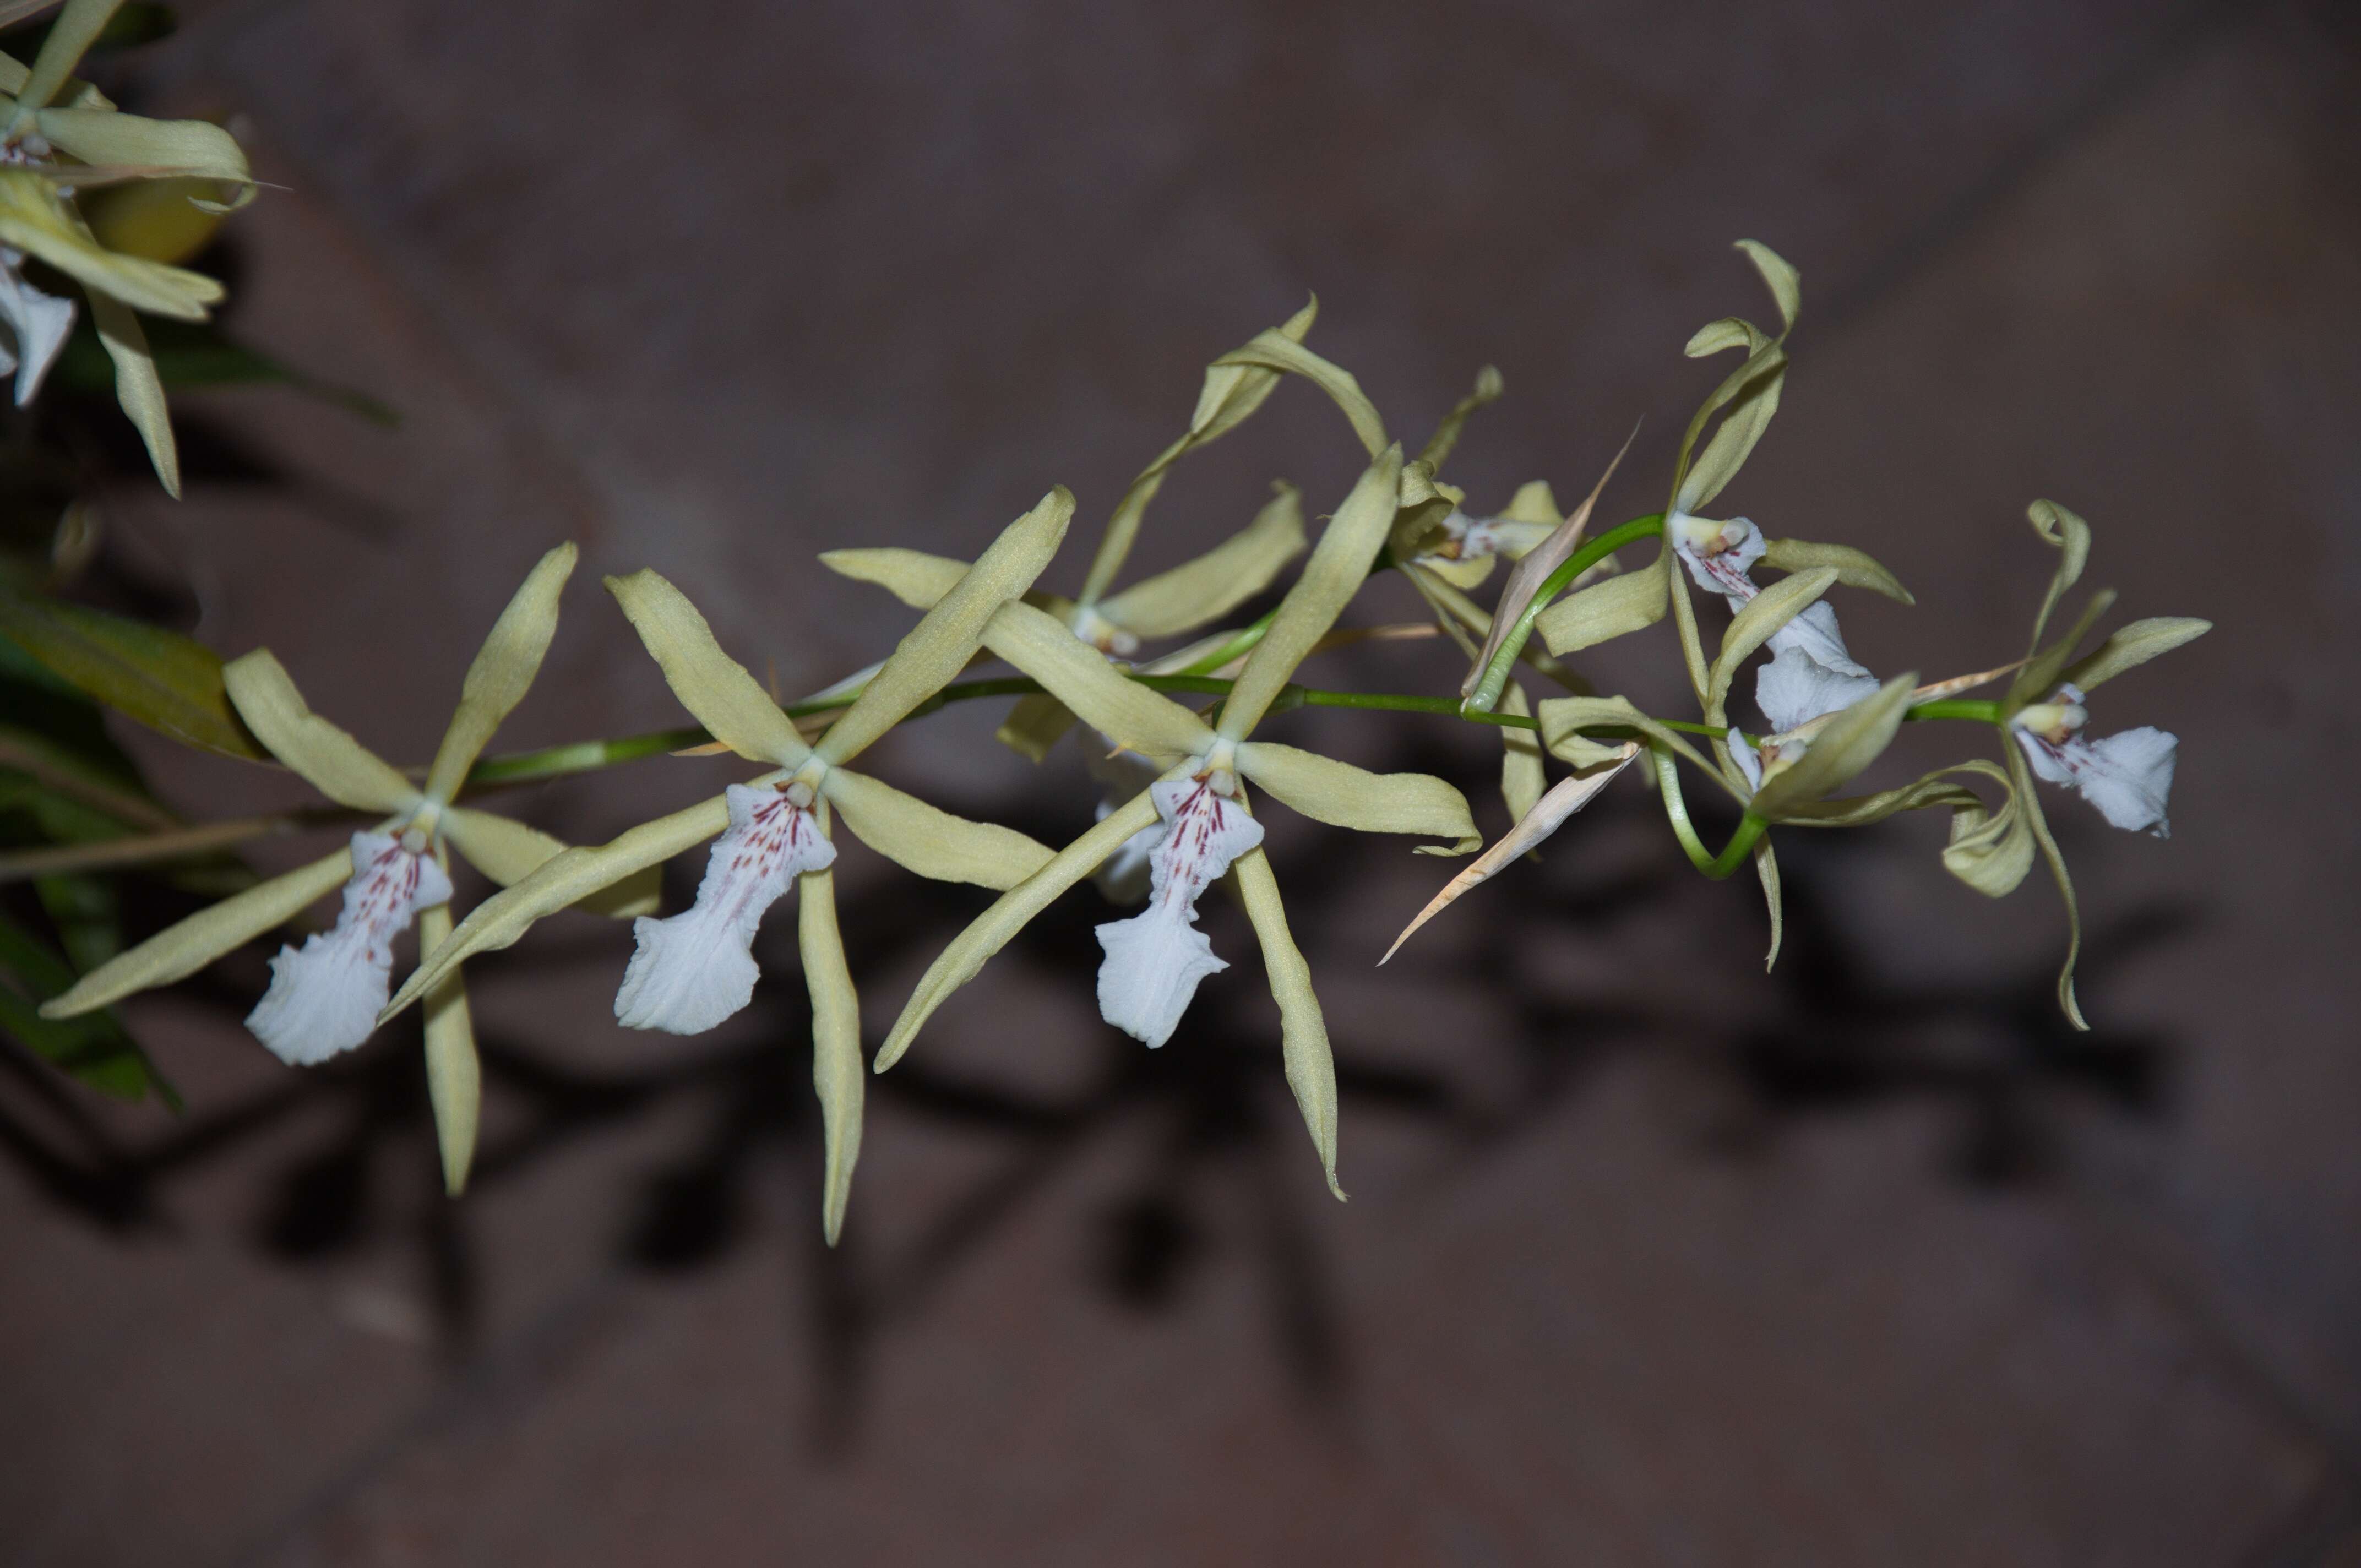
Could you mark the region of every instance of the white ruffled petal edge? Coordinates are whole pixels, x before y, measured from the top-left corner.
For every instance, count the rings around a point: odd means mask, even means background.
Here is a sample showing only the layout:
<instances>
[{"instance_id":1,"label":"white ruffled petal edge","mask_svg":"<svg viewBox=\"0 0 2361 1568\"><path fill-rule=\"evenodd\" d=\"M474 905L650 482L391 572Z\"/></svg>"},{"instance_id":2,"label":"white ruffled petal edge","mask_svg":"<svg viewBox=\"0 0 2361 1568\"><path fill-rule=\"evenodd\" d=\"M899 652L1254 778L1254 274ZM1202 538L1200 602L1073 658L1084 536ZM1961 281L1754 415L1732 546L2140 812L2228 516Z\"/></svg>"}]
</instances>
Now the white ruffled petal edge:
<instances>
[{"instance_id":1,"label":"white ruffled petal edge","mask_svg":"<svg viewBox=\"0 0 2361 1568\"><path fill-rule=\"evenodd\" d=\"M790 888L796 874L830 866L837 853L809 807L795 805L784 790L770 786L730 785L726 794L730 826L714 841L693 907L668 918L639 917L633 925L637 945L613 1004L617 1021L626 1026L688 1036L710 1029L746 1006L760 971L750 948L763 916Z\"/></svg>"},{"instance_id":2,"label":"white ruffled petal edge","mask_svg":"<svg viewBox=\"0 0 2361 1568\"><path fill-rule=\"evenodd\" d=\"M24 257L12 247L0 247L0 319L10 327L13 342L0 347L0 374L15 371L15 403L20 407L30 403L69 338L78 310L74 300L49 294L25 281L19 271Z\"/></svg>"},{"instance_id":3,"label":"white ruffled petal edge","mask_svg":"<svg viewBox=\"0 0 2361 1568\"><path fill-rule=\"evenodd\" d=\"M2126 830L2146 830L2161 839L2170 836L2167 810L2177 759L2177 737L2151 727L2141 727L2090 741L2076 733L2055 741L2019 726L2015 732L2034 772L2042 779L2077 790L2113 826Z\"/></svg>"},{"instance_id":4,"label":"white ruffled petal edge","mask_svg":"<svg viewBox=\"0 0 2361 1568\"><path fill-rule=\"evenodd\" d=\"M1195 927L1197 900L1235 858L1260 844L1264 828L1235 801L1220 795L1204 779L1184 778L1151 784L1149 794L1163 821L1150 860L1151 894L1148 910L1130 919L1099 925L1095 932L1104 952L1096 988L1104 1018L1154 1048L1169 1039L1202 979L1228 966L1212 953L1208 938Z\"/></svg>"},{"instance_id":5,"label":"white ruffled petal edge","mask_svg":"<svg viewBox=\"0 0 2361 1568\"><path fill-rule=\"evenodd\" d=\"M293 1065L313 1065L358 1046L373 1033L377 1015L389 1001L392 939L410 927L418 911L447 902L453 891L447 876L433 858L408 850L396 837L363 831L351 839L355 872L345 886L341 915L330 932L310 936L300 949L285 946L271 961L273 981L245 1024L280 1059Z\"/></svg>"}]
</instances>

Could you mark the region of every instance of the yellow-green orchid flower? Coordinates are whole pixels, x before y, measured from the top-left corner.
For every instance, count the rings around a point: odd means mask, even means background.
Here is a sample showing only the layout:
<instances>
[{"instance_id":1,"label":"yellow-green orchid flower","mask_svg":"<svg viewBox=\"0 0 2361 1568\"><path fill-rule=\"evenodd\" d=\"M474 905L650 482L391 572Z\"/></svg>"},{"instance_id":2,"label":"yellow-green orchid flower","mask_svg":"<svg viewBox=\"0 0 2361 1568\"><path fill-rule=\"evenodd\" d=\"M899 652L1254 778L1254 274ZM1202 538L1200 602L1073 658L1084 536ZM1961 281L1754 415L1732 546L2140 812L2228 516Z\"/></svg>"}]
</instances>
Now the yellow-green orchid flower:
<instances>
[{"instance_id":1,"label":"yellow-green orchid flower","mask_svg":"<svg viewBox=\"0 0 2361 1568\"><path fill-rule=\"evenodd\" d=\"M1262 590L1306 547L1299 494L1284 482L1246 528L1186 563L1118 590L1114 587L1135 545L1148 507L1180 458L1218 440L1257 412L1277 387L1283 370L1257 363L1217 362L1207 368L1188 429L1135 477L1110 516L1078 598L1033 592L1027 600L1066 623L1074 635L1111 657L1126 660L1146 642L1203 628ZM820 561L840 575L882 586L914 608L928 609L966 567L964 563L901 548L862 548L827 551ZM1073 716L1052 697L1042 695L1018 701L998 733L1001 741L1039 762L1073 723ZM1253 340L1277 339L1299 349L1318 314L1316 299L1281 325Z\"/></svg>"},{"instance_id":2,"label":"yellow-green orchid flower","mask_svg":"<svg viewBox=\"0 0 2361 1568\"><path fill-rule=\"evenodd\" d=\"M1151 1046L1163 1043L1203 976L1225 967L1193 926L1195 899L1225 871L1234 876L1259 939L1281 1015L1286 1071L1332 1188L1335 1185L1335 1083L1324 1021L1301 952L1296 948L1241 781L1250 780L1306 816L1348 829L1433 835L1452 841L1444 853L1465 853L1479 841L1458 790L1422 774L1381 774L1250 736L1295 669L1358 590L1393 521L1403 479L1400 448L1382 449L1338 511L1228 694L1217 725L1125 677L1049 616L1022 602L1005 605L983 630L983 646L1036 679L1094 729L1158 762L1162 776L1005 894L937 959L908 1002L876 1060L881 1072L899 1058L928 1018L1038 912L1093 871L1131 836L1160 823L1164 832L1153 857L1155 893L1147 914L1098 928L1105 956L1097 987L1104 1016Z\"/></svg>"},{"instance_id":3,"label":"yellow-green orchid flower","mask_svg":"<svg viewBox=\"0 0 2361 1568\"><path fill-rule=\"evenodd\" d=\"M1071 516L1072 498L1060 487L1006 529L884 661L844 713L811 745L754 676L720 649L702 614L667 581L651 570L607 581L676 696L724 747L773 770L708 801L641 826L598 848L570 850L478 907L390 1000L389 1017L426 993L464 958L511 945L540 918L708 839L714 841L698 894L688 912L635 923L637 944L614 1004L624 1025L687 1035L711 1028L747 1005L759 972L750 945L764 911L793 886L800 889L800 948L814 1014L815 1083L823 1107L827 1147L823 1223L831 1243L840 1233L859 1141L862 1082L857 999L838 934L832 888L832 817L889 859L926 877L1004 889L1020 884L1051 859L1048 850L1016 830L954 817L846 765L949 682L972 658L984 626L1005 602L1022 594L1054 554Z\"/></svg>"},{"instance_id":4,"label":"yellow-green orchid flower","mask_svg":"<svg viewBox=\"0 0 2361 1568\"><path fill-rule=\"evenodd\" d=\"M272 961L273 983L246 1022L282 1061L309 1066L360 1046L374 1030L390 989L392 941L418 919L422 951L431 956L451 931L449 852L455 850L500 885L517 883L566 848L559 840L507 817L454 803L461 784L486 744L533 684L555 630L560 593L577 559L571 543L544 554L501 614L467 671L459 702L422 786L310 708L280 661L263 649L225 665L223 679L241 718L270 753L335 803L381 818L333 854L253 887L184 920L102 965L41 1009L49 1017L70 1017L182 978L291 918L342 883L343 908L332 930L283 948ZM464 1183L475 1140L480 1080L463 984L455 963L438 968L426 1023L427 1062L446 1179L455 1193ZM630 916L653 905L653 877L610 891L605 912Z\"/></svg>"},{"instance_id":5,"label":"yellow-green orchid flower","mask_svg":"<svg viewBox=\"0 0 2361 1568\"><path fill-rule=\"evenodd\" d=\"M200 121L161 122L119 113L95 88L71 81L71 71L122 0L68 0L31 67L0 54L0 314L14 342L0 347L0 374L13 368L19 406L32 398L71 329L74 306L26 282L19 269L28 255L72 279L83 288L102 342L115 366L118 400L142 435L161 483L177 497L180 486L176 448L165 410L163 389L136 311L201 321L225 293L220 283L201 274L104 247L75 208L74 192L81 186L135 179L202 179L234 188L236 202L251 196L254 183L244 155L227 131ZM202 207L220 205L192 195Z\"/></svg>"}]
</instances>

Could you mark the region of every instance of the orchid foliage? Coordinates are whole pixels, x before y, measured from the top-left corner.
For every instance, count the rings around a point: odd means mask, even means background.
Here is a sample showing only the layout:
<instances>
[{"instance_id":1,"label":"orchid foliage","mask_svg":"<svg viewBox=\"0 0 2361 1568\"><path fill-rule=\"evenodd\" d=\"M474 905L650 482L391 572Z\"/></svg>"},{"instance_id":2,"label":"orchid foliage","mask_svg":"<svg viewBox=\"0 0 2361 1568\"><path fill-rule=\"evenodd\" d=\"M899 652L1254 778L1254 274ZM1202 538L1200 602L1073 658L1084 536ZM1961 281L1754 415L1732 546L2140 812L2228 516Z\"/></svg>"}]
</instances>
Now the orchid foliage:
<instances>
[{"instance_id":1,"label":"orchid foliage","mask_svg":"<svg viewBox=\"0 0 2361 1568\"><path fill-rule=\"evenodd\" d=\"M613 1014L622 1026L686 1036L715 1028L748 1004L761 970L754 938L770 907L793 896L826 1139L823 1227L838 1236L858 1154L865 1074L889 1070L1019 929L1085 879L1136 909L1098 925L1094 994L1105 1022L1154 1049L1172 1038L1200 986L1240 960L1199 927L1200 902L1219 884L1243 903L1281 1022L1284 1069L1327 1181L1337 1193L1337 1094L1327 1022L1262 839L1271 801L1344 833L1407 836L1420 852L1464 857L1484 847L1460 788L1426 773L1375 773L1265 733L1304 705L1415 713L1492 726L1504 741L1499 785L1514 826L1443 885L1400 940L1556 831L1626 772L1654 788L1678 848L1709 878L1752 869L1766 899L1774 962L1782 911L1775 840L1785 828L1861 827L1909 810L1949 813L1943 870L1993 898L2014 892L2040 857L2064 898L2071 931L2058 998L2076 1026L2074 895L2037 783L2077 792L2112 826L2164 835L2176 740L2154 729L2092 732L2100 686L2209 629L2184 617L2134 620L2092 642L2112 596L2095 595L2061 632L2052 622L2089 561L2090 528L2056 502L2035 501L2028 516L2056 563L2021 658L1929 681L1881 652L1851 649L1829 596L1841 587L1913 602L1894 576L1853 545L1784 538L1716 507L1777 413L1802 295L1794 269L1754 241L1740 247L1772 296L1778 331L1731 316L1693 335L1689 356L1738 356L1686 426L1659 510L1592 532L1605 476L1569 513L1539 479L1487 512L1442 474L1469 417L1502 392L1490 369L1414 456L1350 374L1308 347L1315 306L1213 361L1188 425L1119 498L1069 598L1053 589L1077 504L1057 487L970 562L882 543L826 552L827 568L897 598L917 619L884 660L801 702L784 703L721 643L686 590L643 569L605 586L695 727L479 762L498 722L524 697L553 637L574 546L544 556L489 633L431 766L402 770L308 709L279 660L257 650L219 669L228 724L349 814L337 849L97 963L42 1003L44 1018L69 1019L183 976L342 891L333 924L281 948L248 1025L283 1060L307 1065L355 1047L414 1005L424 1013L425 1059L450 1189L465 1182L480 1098L460 973L569 907L633 918L631 952L616 954ZM1236 428L1292 377L1325 394L1358 450L1359 476L1312 538L1299 492L1286 483L1242 530L1181 567L1124 585L1128 559L1172 466ZM950 702L1015 697L1000 739L1036 762L1071 734L1103 792L1096 824L1060 848L947 812L854 766L882 737ZM997 898L935 959L869 1058L830 877L846 834L917 876L990 888ZM467 802L472 792L669 751L742 760L711 797L594 846L575 848ZM1301 683L1311 661L1357 636L1444 635L1463 651L1456 694L1342 693ZM1669 718L1596 689L1569 659L1664 621L1697 715ZM1913 780L1849 795L1910 720L1981 725L1984 750ZM1433 618L1413 627L1345 626L1366 584L1389 571L1408 578ZM1721 849L1707 844L1686 802L1697 782L1730 797L1738 824ZM664 862L704 847L694 900L660 916L653 880ZM35 71L17 119L65 148L49 110L63 75ZM454 919L453 853L481 869L498 889ZM414 920L422 958L396 986L392 946ZM156 835L156 861L187 851L186 832ZM1239 619L1294 567L1272 609ZM1478 596L1501 562L1510 565L1488 607ZM1961 695L2005 680L1999 698Z\"/></svg>"}]
</instances>

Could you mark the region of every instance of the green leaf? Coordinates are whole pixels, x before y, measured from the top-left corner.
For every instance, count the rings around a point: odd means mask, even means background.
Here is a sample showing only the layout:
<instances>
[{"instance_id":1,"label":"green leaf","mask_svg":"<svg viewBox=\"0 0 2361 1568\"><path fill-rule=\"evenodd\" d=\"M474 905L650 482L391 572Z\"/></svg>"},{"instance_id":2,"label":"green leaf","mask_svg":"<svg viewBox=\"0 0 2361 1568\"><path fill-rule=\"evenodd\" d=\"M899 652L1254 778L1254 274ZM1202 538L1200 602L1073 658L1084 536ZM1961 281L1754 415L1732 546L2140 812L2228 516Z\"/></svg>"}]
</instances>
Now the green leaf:
<instances>
[{"instance_id":1,"label":"green leaf","mask_svg":"<svg viewBox=\"0 0 2361 1568\"><path fill-rule=\"evenodd\" d=\"M0 973L15 984L0 982L0 1029L45 1059L110 1097L137 1102L152 1087L177 1109L178 1098L116 1021L104 1013L66 1020L44 1019L37 1011L39 1003L70 988L76 977L71 966L31 933L0 914Z\"/></svg>"},{"instance_id":2,"label":"green leaf","mask_svg":"<svg viewBox=\"0 0 2361 1568\"><path fill-rule=\"evenodd\" d=\"M221 657L199 642L162 628L55 600L0 590L0 632L44 667L97 700L160 732L194 746L240 759L263 760L268 756L232 709L224 684Z\"/></svg>"},{"instance_id":3,"label":"green leaf","mask_svg":"<svg viewBox=\"0 0 2361 1568\"><path fill-rule=\"evenodd\" d=\"M311 374L230 338L217 323L154 318L144 323L157 373L166 389L185 389L250 385L282 385L388 428L399 428L402 418L395 409L367 393ZM85 325L77 325L52 373L54 381L80 393L110 395L115 382L113 365L95 334Z\"/></svg>"}]
</instances>

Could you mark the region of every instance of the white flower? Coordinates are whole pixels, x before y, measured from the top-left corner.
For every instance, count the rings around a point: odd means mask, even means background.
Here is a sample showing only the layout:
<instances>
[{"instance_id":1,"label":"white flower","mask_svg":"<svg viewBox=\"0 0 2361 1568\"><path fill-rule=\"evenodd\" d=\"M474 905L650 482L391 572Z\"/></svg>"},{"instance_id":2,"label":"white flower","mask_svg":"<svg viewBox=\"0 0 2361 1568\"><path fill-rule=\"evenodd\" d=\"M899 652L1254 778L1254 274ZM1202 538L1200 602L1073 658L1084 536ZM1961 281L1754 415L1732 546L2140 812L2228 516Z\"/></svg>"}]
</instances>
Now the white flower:
<instances>
[{"instance_id":1,"label":"white flower","mask_svg":"<svg viewBox=\"0 0 2361 1568\"><path fill-rule=\"evenodd\" d=\"M0 345L0 375L15 371L15 403L21 408L30 402L65 345L78 309L73 300L51 295L27 283L20 274L24 255L13 247L0 245L0 318L9 328L10 341Z\"/></svg>"},{"instance_id":2,"label":"white flower","mask_svg":"<svg viewBox=\"0 0 2361 1568\"><path fill-rule=\"evenodd\" d=\"M1468 562L1499 556L1521 557L1555 531L1556 523L1504 515L1486 518L1475 518L1455 508L1441 522L1444 541L1420 557L1422 561L1438 559Z\"/></svg>"},{"instance_id":3,"label":"white flower","mask_svg":"<svg viewBox=\"0 0 2361 1568\"><path fill-rule=\"evenodd\" d=\"M2083 691L2066 683L2049 703L2026 707L2010 718L2010 726L2038 777L2078 790L2113 826L2128 830L2147 829L2158 838L2169 837L2167 806L2176 762L2177 737L2151 727L2141 727L2090 741L2080 733L2087 722Z\"/></svg>"},{"instance_id":4,"label":"white flower","mask_svg":"<svg viewBox=\"0 0 2361 1568\"><path fill-rule=\"evenodd\" d=\"M1155 1048L1168 1040L1202 980L1228 967L1212 953L1208 938L1195 927L1197 899L1238 857L1260 844L1264 829L1234 796L1235 775L1219 769L1150 785L1150 796L1162 820L1161 836L1150 857L1152 889L1148 910L1133 919L1099 925L1095 932L1105 954L1098 976L1098 996L1104 1018Z\"/></svg>"},{"instance_id":5,"label":"white flower","mask_svg":"<svg viewBox=\"0 0 2361 1568\"><path fill-rule=\"evenodd\" d=\"M389 1000L392 939L409 928L418 911L447 902L453 892L451 882L416 834L400 838L367 831L354 834L350 850L355 872L345 886L342 911L331 932L309 936L301 949L285 946L271 961L273 982L245 1023L273 1053L291 1065L312 1065L361 1045L375 1029L377 1014Z\"/></svg>"},{"instance_id":6,"label":"white flower","mask_svg":"<svg viewBox=\"0 0 2361 1568\"><path fill-rule=\"evenodd\" d=\"M763 914L792 887L796 874L830 866L837 851L818 823L813 787L799 780L774 786L729 785L726 795L730 826L711 845L707 870L692 908L666 919L641 916L633 924L637 946L614 1002L615 1017L624 1025L688 1035L712 1028L748 1004L760 970L750 948Z\"/></svg>"},{"instance_id":7,"label":"white flower","mask_svg":"<svg viewBox=\"0 0 2361 1568\"><path fill-rule=\"evenodd\" d=\"M1816 601L1771 635L1765 645L1773 657L1757 674L1756 701L1775 733L1783 733L1864 699L1879 689L1879 680L1847 652L1832 607ZM1767 549L1760 530L1744 517L1719 522L1676 514L1665 527L1675 552L1699 587L1724 598L1736 611L1759 593L1750 570Z\"/></svg>"}]
</instances>

